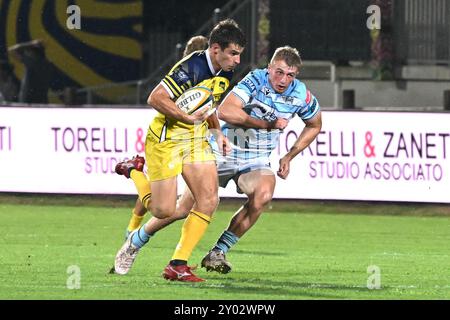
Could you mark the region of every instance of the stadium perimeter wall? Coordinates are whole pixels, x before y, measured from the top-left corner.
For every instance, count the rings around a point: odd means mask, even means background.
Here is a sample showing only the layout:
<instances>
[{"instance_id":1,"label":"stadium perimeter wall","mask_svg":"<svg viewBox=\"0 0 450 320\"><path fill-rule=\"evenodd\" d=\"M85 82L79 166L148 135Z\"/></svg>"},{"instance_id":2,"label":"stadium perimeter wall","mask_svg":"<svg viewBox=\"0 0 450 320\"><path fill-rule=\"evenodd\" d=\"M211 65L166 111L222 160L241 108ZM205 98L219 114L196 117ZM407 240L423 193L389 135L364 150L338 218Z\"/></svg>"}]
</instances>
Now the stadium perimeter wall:
<instances>
[{"instance_id":1,"label":"stadium perimeter wall","mask_svg":"<svg viewBox=\"0 0 450 320\"><path fill-rule=\"evenodd\" d=\"M290 175L286 181L277 178L277 185L274 198L289 199L356 200L450 203L450 113L378 112L346 111L323 111L323 128L316 140L292 162ZM64 193L83 194L136 194L133 183L114 174L115 163L137 154L143 155L146 130L155 113L153 109L132 107L112 108L71 108L56 106L0 106L0 192ZM271 163L275 172L278 168L278 161L287 151L299 135L305 124L298 118L294 118L281 135L279 144L272 154ZM220 189L220 197L239 197L231 181L226 189ZM9 167L6 163L14 163L14 170ZM180 192L184 182L179 178Z\"/></svg>"},{"instance_id":2,"label":"stadium perimeter wall","mask_svg":"<svg viewBox=\"0 0 450 320\"><path fill-rule=\"evenodd\" d=\"M344 80L340 80L339 87L340 97L337 106L335 106L335 92L336 84L327 80L315 80L307 79L308 88L320 98L320 103L322 107L342 109L343 103L342 90L353 90L355 94L355 107L368 110L374 110L378 108L381 110L400 110L409 111L413 110L422 111L444 111L444 92L450 89L450 81L373 81L364 79Z\"/></svg>"}]
</instances>

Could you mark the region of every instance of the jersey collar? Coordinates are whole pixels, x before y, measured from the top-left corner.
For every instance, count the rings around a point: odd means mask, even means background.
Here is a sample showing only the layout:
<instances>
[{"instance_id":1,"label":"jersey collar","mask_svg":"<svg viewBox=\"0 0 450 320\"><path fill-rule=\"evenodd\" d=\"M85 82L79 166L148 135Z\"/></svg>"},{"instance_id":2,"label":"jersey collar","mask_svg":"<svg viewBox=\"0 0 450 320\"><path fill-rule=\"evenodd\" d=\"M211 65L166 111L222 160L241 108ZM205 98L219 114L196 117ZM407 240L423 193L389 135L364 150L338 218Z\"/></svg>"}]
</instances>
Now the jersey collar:
<instances>
[{"instance_id":1,"label":"jersey collar","mask_svg":"<svg viewBox=\"0 0 450 320\"><path fill-rule=\"evenodd\" d=\"M207 61L211 74L216 75L217 75L223 70L221 69L216 73L212 64L210 56L209 50L206 50L205 53L206 53L206 57Z\"/></svg>"}]
</instances>

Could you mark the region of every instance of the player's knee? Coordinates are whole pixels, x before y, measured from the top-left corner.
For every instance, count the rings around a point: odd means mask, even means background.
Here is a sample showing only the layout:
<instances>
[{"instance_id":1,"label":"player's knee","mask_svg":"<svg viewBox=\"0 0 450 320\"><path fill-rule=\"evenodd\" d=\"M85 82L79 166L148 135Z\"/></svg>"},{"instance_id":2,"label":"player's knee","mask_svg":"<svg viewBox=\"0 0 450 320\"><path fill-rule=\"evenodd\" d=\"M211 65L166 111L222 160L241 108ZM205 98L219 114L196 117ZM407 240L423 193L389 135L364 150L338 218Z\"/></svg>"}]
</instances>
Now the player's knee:
<instances>
[{"instance_id":1,"label":"player's knee","mask_svg":"<svg viewBox=\"0 0 450 320\"><path fill-rule=\"evenodd\" d=\"M215 211L217 207L219 202L219 198L217 194L213 195L210 195L204 198L197 202L197 207L198 205L199 210L206 214L211 214Z\"/></svg>"},{"instance_id":2,"label":"player's knee","mask_svg":"<svg viewBox=\"0 0 450 320\"><path fill-rule=\"evenodd\" d=\"M250 205L257 211L262 211L270 202L272 200L273 192L269 190L262 190L260 191L255 193L250 200Z\"/></svg>"},{"instance_id":3,"label":"player's knee","mask_svg":"<svg viewBox=\"0 0 450 320\"><path fill-rule=\"evenodd\" d=\"M153 212L152 210L152 215L157 218L160 219L165 219L170 217L172 215L168 212L163 211L155 210Z\"/></svg>"},{"instance_id":4,"label":"player's knee","mask_svg":"<svg viewBox=\"0 0 450 320\"><path fill-rule=\"evenodd\" d=\"M152 215L159 219L164 219L172 216L175 212L175 207L170 205L158 205L153 205L152 208L151 213L152 211Z\"/></svg>"}]
</instances>

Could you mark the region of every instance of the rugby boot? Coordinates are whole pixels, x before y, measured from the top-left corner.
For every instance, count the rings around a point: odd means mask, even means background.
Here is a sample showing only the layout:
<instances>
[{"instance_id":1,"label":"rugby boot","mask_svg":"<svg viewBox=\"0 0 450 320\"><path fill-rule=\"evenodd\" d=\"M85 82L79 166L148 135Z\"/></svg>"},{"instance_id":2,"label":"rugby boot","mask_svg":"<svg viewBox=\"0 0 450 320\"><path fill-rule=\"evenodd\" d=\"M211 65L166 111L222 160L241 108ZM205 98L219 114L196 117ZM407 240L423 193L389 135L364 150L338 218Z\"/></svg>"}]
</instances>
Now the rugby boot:
<instances>
[{"instance_id":1,"label":"rugby boot","mask_svg":"<svg viewBox=\"0 0 450 320\"><path fill-rule=\"evenodd\" d=\"M224 252L220 250L212 250L208 252L208 254L202 259L201 263L201 267L207 268L206 269L206 271L215 271L219 273L225 274L229 273L232 269L232 267L231 263L227 261Z\"/></svg>"},{"instance_id":2,"label":"rugby boot","mask_svg":"<svg viewBox=\"0 0 450 320\"><path fill-rule=\"evenodd\" d=\"M119 175L124 175L127 179L130 178L130 173L132 169L135 169L142 172L144 167L145 162L144 158L138 155L137 155L131 159L117 163L116 167L115 168L115 172Z\"/></svg>"},{"instance_id":3,"label":"rugby boot","mask_svg":"<svg viewBox=\"0 0 450 320\"><path fill-rule=\"evenodd\" d=\"M131 240L133 236L138 230L134 230L130 235L118 252L115 257L114 272L117 274L124 275L128 273L132 266L135 260L140 249L133 245Z\"/></svg>"},{"instance_id":4,"label":"rugby boot","mask_svg":"<svg viewBox=\"0 0 450 320\"><path fill-rule=\"evenodd\" d=\"M190 266L184 265L174 266L170 264L168 264L165 268L162 274L163 277L167 280L173 281L192 282L201 282L206 281L203 279L198 277L194 274L193 274Z\"/></svg>"}]
</instances>

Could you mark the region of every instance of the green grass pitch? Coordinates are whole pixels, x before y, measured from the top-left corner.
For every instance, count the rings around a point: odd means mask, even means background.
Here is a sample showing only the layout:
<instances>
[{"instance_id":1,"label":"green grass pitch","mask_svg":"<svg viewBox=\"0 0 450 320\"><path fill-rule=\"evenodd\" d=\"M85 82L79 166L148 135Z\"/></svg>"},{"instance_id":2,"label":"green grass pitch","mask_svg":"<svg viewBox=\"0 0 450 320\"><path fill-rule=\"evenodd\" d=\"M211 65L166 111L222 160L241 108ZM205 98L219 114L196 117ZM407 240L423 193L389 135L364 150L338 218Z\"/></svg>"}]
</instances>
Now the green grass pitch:
<instances>
[{"instance_id":1,"label":"green grass pitch","mask_svg":"<svg viewBox=\"0 0 450 320\"><path fill-rule=\"evenodd\" d=\"M38 201L39 197L27 201L0 201L0 299L160 299L175 300L192 299L257 300L274 299L278 300L297 299L450 299L450 223L449 210L443 209L434 216L435 208L394 205L364 205L290 202L286 204L274 203L254 226L228 254L228 258L235 268L230 274L224 275L197 270L198 275L207 279L204 283L192 284L166 281L160 275L171 256L179 238L181 222L177 222L156 235L140 253L131 272L125 276L108 274L116 252L123 242L124 229L128 222L133 202L128 200L119 204L113 201L87 201L81 206L68 195L65 201L49 203ZM192 255L190 264L198 263L227 225L228 221L238 204L232 203L220 207L204 237ZM369 265L380 268L381 289L368 289ZM75 274L71 272L70 265L80 269L80 289L70 289Z\"/></svg>"}]
</instances>

